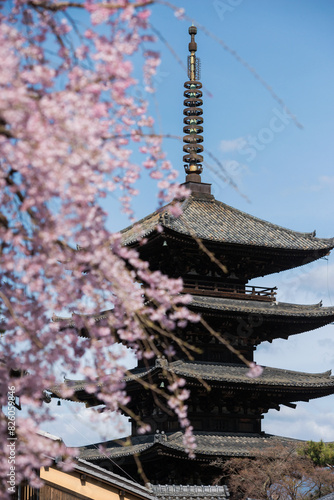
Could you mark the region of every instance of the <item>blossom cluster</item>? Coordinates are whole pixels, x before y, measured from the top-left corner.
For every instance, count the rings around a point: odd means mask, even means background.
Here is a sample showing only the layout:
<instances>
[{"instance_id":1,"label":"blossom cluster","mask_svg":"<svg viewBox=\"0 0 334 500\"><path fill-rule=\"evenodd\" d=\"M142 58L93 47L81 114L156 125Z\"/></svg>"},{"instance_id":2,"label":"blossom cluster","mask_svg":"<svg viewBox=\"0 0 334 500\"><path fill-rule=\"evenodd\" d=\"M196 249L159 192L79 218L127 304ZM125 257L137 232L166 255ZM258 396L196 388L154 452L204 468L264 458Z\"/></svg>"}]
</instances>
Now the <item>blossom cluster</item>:
<instances>
[{"instance_id":1,"label":"blossom cluster","mask_svg":"<svg viewBox=\"0 0 334 500\"><path fill-rule=\"evenodd\" d=\"M92 0L76 4L51 0L17 0L0 11L0 55L2 62L0 77L0 249L2 265L0 272L0 312L1 332L0 385L1 405L5 405L7 388L15 383L16 393L22 407L29 408L28 417L16 419L16 481L28 479L34 484L39 483L33 471L50 462L46 457L66 457L65 445L51 441L46 447L45 438L37 433L40 423L51 418L44 402L47 392L57 385L67 399L74 391L59 379L59 373L82 373L87 382L87 391L95 392L108 411L124 408L129 401L123 381L126 370L122 354L112 349L118 341L135 350L138 357L157 355L155 338L194 319L186 307L189 298L180 296L182 282L150 271L135 251L122 247L120 235L107 230L107 216L101 201L111 193L119 192L123 210L132 216L131 199L136 193L141 167L133 158L134 150L143 156L142 165L157 182L159 202L186 195L175 182L176 175L161 149L161 139L155 135L147 102L133 91L136 82L133 58L143 56L143 77L148 92L152 92L152 77L159 63L148 21L150 14L143 1L135 5L126 0L100 3ZM0 446L0 476L6 478L7 457L5 445ZM0 414L0 443L6 443L7 418ZM97 322L94 318L106 308L111 311L106 321ZM175 399L183 402L186 392L176 389ZM184 411L175 404L185 428L187 423ZM94 362L86 364L85 357L89 349ZM71 316L71 320L64 325L56 318ZM90 333L83 339L77 335L84 330ZM80 15L80 23L74 24L73 15ZM6 498L6 488L4 483L0 496ZM167 355L172 351L168 341L165 345ZM78 31L78 25L87 27Z\"/></svg>"}]
</instances>

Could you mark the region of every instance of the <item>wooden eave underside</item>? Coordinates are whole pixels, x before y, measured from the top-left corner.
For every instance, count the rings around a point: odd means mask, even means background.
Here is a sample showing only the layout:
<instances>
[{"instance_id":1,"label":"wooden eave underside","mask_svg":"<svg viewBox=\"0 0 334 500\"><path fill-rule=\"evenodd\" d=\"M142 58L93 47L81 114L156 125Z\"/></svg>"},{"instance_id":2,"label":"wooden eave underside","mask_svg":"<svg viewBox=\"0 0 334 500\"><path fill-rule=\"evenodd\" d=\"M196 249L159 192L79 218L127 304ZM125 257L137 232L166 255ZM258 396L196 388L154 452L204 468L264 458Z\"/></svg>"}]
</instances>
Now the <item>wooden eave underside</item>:
<instances>
[{"instance_id":1,"label":"wooden eave underside","mask_svg":"<svg viewBox=\"0 0 334 500\"><path fill-rule=\"evenodd\" d=\"M247 264L247 279L251 279L276 273L301 266L319 259L325 256L330 252L331 248L313 249L293 249L263 246L256 246L236 243L220 242L214 242L210 240L201 239L202 244L219 259L221 254L225 257L221 260L224 265L237 261L244 260ZM147 236L147 242L143 245L139 242L133 242L129 246L138 250L142 259L150 261L153 252L159 251L165 241L167 245L172 243L181 249L191 262L191 257L203 253L199 248L199 244L193 237L175 232L174 230L168 228L164 228L164 233L159 233L155 230Z\"/></svg>"},{"instance_id":2,"label":"wooden eave underside","mask_svg":"<svg viewBox=\"0 0 334 500\"><path fill-rule=\"evenodd\" d=\"M269 303L253 300L229 299L217 297L194 295L192 301L188 307L195 312L200 314L205 318L213 318L222 325L227 321L237 322L244 321L245 328L250 317L252 321L252 333L249 337L252 342L257 345L264 341L271 341L277 338L287 339L291 335L319 328L334 321L334 307L323 307L319 304L309 305L301 305L276 302ZM53 318L60 323L62 329L75 328L75 320L74 316L67 318ZM108 315L112 314L112 310L102 311L99 315L93 316L97 323L102 322L107 319ZM180 332L187 334L193 330L198 335L196 324ZM228 335L238 337L238 330L232 330ZM84 337L89 335L82 330L78 334ZM224 325L225 336L227 331ZM260 320L254 322L254 318Z\"/></svg>"},{"instance_id":3,"label":"wooden eave underside","mask_svg":"<svg viewBox=\"0 0 334 500\"><path fill-rule=\"evenodd\" d=\"M189 461L189 457L184 449L182 432L179 431L174 433L169 433L163 436L151 435L131 437L132 444L128 445L128 441L124 441L124 447L121 440L107 442L80 448L80 458L90 461L97 461L104 457L110 457L113 459L132 460L133 455L138 455L145 461L154 457L163 456L181 459ZM259 451L274 446L278 443L285 445L297 445L302 441L262 433L260 434L227 433L219 432L215 433L199 432L194 432L197 442L196 457L190 461L210 462L217 457L248 456L252 456ZM101 455L98 449L99 444L103 444L105 448L105 455Z\"/></svg>"},{"instance_id":4,"label":"wooden eave underside","mask_svg":"<svg viewBox=\"0 0 334 500\"><path fill-rule=\"evenodd\" d=\"M193 311L200 314L204 318L215 328L221 327L224 331L223 335L230 340L239 336L239 330L245 333L248 328L247 334L249 342L258 345L264 341L270 342L278 338L286 339L290 336L319 328L334 321L334 307L322 307L321 303L312 305L301 305L276 302L267 303L263 301L232 299L194 295L192 301L188 307ZM229 332L225 325L226 321L234 325Z\"/></svg>"},{"instance_id":5,"label":"wooden eave underside","mask_svg":"<svg viewBox=\"0 0 334 500\"><path fill-rule=\"evenodd\" d=\"M160 382L165 379L168 373L174 375L185 378L187 382L187 386L205 389L202 380L213 389L218 389L223 392L233 393L242 399L250 397L257 399L273 400L275 405L288 402L305 401L334 393L334 379L330 371L319 374L314 374L264 367L263 375L258 378L249 378L246 374L248 367L241 365L222 363L190 362L176 361L167 366L155 366L148 369L133 369L131 375L125 379L127 386L127 393L136 393L147 390L141 385L140 381L150 384ZM74 390L73 396L68 400L84 402L89 406L96 406L102 402L94 395L85 391L86 381L67 381L68 385ZM51 390L53 397L61 398L61 390L56 387Z\"/></svg>"},{"instance_id":6,"label":"wooden eave underside","mask_svg":"<svg viewBox=\"0 0 334 500\"><path fill-rule=\"evenodd\" d=\"M121 231L123 244L127 246L134 246L139 248L140 242L143 238L147 238L147 243L141 246L140 252L145 255L145 246L151 246L159 233L161 239L166 238L190 249L195 248L198 254L198 247L193 237L199 238L212 251L233 255L249 257L254 261L259 260L266 266L258 276L296 267L320 258L334 248L334 238L324 239L315 237L315 233L302 233L285 228L250 215L218 201L212 195L193 193L189 198L181 202L182 214L176 218L169 213L169 208L174 202L148 215L137 223ZM162 230L161 234L157 230L159 225Z\"/></svg>"}]
</instances>

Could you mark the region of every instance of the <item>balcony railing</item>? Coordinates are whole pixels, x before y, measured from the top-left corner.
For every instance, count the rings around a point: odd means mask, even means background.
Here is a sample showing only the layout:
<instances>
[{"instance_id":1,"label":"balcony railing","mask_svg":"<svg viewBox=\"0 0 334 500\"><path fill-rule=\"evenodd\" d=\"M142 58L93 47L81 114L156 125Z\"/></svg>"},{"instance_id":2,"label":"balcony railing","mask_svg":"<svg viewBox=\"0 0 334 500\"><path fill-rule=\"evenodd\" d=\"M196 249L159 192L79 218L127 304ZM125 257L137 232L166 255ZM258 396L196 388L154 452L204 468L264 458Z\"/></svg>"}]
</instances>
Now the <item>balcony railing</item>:
<instances>
[{"instance_id":1,"label":"balcony railing","mask_svg":"<svg viewBox=\"0 0 334 500\"><path fill-rule=\"evenodd\" d=\"M195 295L203 295L246 300L275 301L277 287L273 287L273 288L243 285L224 284L215 282L210 282L198 280L193 280L185 279L183 292Z\"/></svg>"}]
</instances>

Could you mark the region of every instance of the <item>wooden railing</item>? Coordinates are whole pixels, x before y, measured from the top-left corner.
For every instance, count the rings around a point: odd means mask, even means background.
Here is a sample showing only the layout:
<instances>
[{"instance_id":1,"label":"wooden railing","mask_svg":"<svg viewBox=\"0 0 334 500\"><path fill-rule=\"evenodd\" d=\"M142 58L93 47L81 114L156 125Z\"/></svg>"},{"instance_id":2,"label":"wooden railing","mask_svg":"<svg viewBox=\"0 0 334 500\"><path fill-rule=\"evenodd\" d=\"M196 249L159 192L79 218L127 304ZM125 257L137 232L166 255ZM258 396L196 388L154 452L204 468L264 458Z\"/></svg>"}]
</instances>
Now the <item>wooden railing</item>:
<instances>
[{"instance_id":1,"label":"wooden railing","mask_svg":"<svg viewBox=\"0 0 334 500\"><path fill-rule=\"evenodd\" d=\"M198 280L184 279L184 287L183 292L195 295L203 295L248 300L275 301L277 287L270 288L266 287L259 287L257 286L225 284L216 282L211 282Z\"/></svg>"}]
</instances>

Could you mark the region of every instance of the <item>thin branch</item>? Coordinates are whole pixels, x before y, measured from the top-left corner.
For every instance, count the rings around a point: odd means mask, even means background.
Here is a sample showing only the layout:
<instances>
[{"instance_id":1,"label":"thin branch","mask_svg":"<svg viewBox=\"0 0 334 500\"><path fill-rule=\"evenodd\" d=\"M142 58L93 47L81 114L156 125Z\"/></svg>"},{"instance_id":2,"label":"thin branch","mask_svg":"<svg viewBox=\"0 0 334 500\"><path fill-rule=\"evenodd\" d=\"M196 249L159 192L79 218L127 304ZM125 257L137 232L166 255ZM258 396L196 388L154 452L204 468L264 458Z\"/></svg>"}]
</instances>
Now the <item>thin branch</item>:
<instances>
[{"instance_id":1,"label":"thin branch","mask_svg":"<svg viewBox=\"0 0 334 500\"><path fill-rule=\"evenodd\" d=\"M54 12L60 11L69 8L85 8L85 4L80 2L65 1L52 4L46 1L31 0L26 3L31 7L39 9L40 8ZM146 0L142 2L128 3L125 7L118 4L111 4L105 3L97 4L98 7L111 10L115 10L124 9L128 7L137 8L144 7L151 4L155 3L156 0Z\"/></svg>"},{"instance_id":2,"label":"thin branch","mask_svg":"<svg viewBox=\"0 0 334 500\"><path fill-rule=\"evenodd\" d=\"M224 274L228 274L228 270L226 266L219 261L215 256L213 252L212 252L206 247L202 241L196 234L194 230L187 224L185 220L181 221L184 223L188 230L191 236L196 242L201 250L208 256L211 261L212 262L217 265Z\"/></svg>"},{"instance_id":3,"label":"thin branch","mask_svg":"<svg viewBox=\"0 0 334 500\"><path fill-rule=\"evenodd\" d=\"M201 316L200 321L212 336L218 340L234 354L239 357L240 360L244 362L247 367L251 368L252 366L252 362L251 362L244 357L239 351L232 346L230 342L225 339L217 332L202 318Z\"/></svg>"},{"instance_id":4,"label":"thin branch","mask_svg":"<svg viewBox=\"0 0 334 500\"><path fill-rule=\"evenodd\" d=\"M2 119L0 119L0 135L4 136L10 139L13 139L14 137L10 131L6 128L6 124L4 123Z\"/></svg>"}]
</instances>

